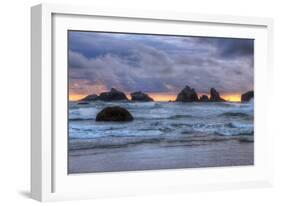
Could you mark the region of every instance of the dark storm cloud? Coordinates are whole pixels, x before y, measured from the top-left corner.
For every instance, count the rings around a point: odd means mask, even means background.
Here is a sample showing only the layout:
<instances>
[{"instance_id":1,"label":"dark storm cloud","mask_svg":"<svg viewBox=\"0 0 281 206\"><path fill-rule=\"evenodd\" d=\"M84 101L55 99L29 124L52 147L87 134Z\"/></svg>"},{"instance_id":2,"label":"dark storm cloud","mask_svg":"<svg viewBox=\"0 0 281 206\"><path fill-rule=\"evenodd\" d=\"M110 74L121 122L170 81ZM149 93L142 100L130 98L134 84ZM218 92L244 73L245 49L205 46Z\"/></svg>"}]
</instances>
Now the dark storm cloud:
<instances>
[{"instance_id":1,"label":"dark storm cloud","mask_svg":"<svg viewBox=\"0 0 281 206\"><path fill-rule=\"evenodd\" d=\"M238 39L234 40L226 41L222 50L221 55L225 57L231 57L229 58L236 56L253 56L254 48L253 40L241 40Z\"/></svg>"},{"instance_id":2,"label":"dark storm cloud","mask_svg":"<svg viewBox=\"0 0 281 206\"><path fill-rule=\"evenodd\" d=\"M218 49L217 51L220 56L228 58L234 58L244 56L253 56L254 52L254 40L252 39L246 39L226 38L206 38L202 37L200 38L196 38L197 42L199 43L212 45Z\"/></svg>"},{"instance_id":3,"label":"dark storm cloud","mask_svg":"<svg viewBox=\"0 0 281 206\"><path fill-rule=\"evenodd\" d=\"M127 91L132 91L141 90L147 92L177 92L186 85L193 87L199 92L207 92L211 86L222 92L242 92L253 89L253 40L243 39L215 38L183 37L150 35L121 34L89 32L73 32L69 32L69 48L70 86L71 92L83 92L83 84L86 89L84 92L97 92L95 91L89 91L89 87L95 89L94 85L99 85L99 88L109 88L114 87Z\"/></svg>"}]
</instances>

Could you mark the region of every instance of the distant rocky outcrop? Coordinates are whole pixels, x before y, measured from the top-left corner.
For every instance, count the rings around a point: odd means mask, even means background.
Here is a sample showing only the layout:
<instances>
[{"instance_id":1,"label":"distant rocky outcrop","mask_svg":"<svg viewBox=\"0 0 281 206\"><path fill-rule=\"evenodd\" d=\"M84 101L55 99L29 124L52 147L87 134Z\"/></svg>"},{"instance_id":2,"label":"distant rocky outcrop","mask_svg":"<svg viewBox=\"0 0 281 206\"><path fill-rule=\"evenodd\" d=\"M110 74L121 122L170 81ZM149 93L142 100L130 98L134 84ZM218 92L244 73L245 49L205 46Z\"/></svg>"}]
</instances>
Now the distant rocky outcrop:
<instances>
[{"instance_id":1,"label":"distant rocky outcrop","mask_svg":"<svg viewBox=\"0 0 281 206\"><path fill-rule=\"evenodd\" d=\"M227 101L225 100L224 99L220 97L220 95L218 91L215 90L217 89L211 88L210 91L210 101L213 102L223 102Z\"/></svg>"},{"instance_id":2,"label":"distant rocky outcrop","mask_svg":"<svg viewBox=\"0 0 281 206\"><path fill-rule=\"evenodd\" d=\"M153 99L146 94L140 91L136 92L134 92L130 94L131 96L131 100L134 101L141 101L143 102L154 101Z\"/></svg>"},{"instance_id":3,"label":"distant rocky outcrop","mask_svg":"<svg viewBox=\"0 0 281 206\"><path fill-rule=\"evenodd\" d=\"M198 96L194 89L189 87L190 86L185 86L185 88L181 90L181 91L177 96L176 101L183 102L190 102L199 101Z\"/></svg>"},{"instance_id":4,"label":"distant rocky outcrop","mask_svg":"<svg viewBox=\"0 0 281 206\"><path fill-rule=\"evenodd\" d=\"M254 91L249 91L241 95L241 101L243 102L250 101L254 96Z\"/></svg>"},{"instance_id":5,"label":"distant rocky outcrop","mask_svg":"<svg viewBox=\"0 0 281 206\"><path fill-rule=\"evenodd\" d=\"M98 100L98 95L94 94L90 94L92 95L89 95L80 100L81 104L83 102L94 101Z\"/></svg>"},{"instance_id":6,"label":"distant rocky outcrop","mask_svg":"<svg viewBox=\"0 0 281 206\"><path fill-rule=\"evenodd\" d=\"M112 107L107 107L102 110L98 113L96 117L96 121L131 121L134 119L130 112L124 108L118 106L114 106Z\"/></svg>"},{"instance_id":7,"label":"distant rocky outcrop","mask_svg":"<svg viewBox=\"0 0 281 206\"><path fill-rule=\"evenodd\" d=\"M207 95L202 95L199 100L201 102L209 102L209 99Z\"/></svg>"},{"instance_id":8,"label":"distant rocky outcrop","mask_svg":"<svg viewBox=\"0 0 281 206\"><path fill-rule=\"evenodd\" d=\"M103 92L99 95L98 100L105 101L115 101L124 100L128 100L128 99L124 93L120 91L119 91L116 89L112 88L109 92Z\"/></svg>"},{"instance_id":9,"label":"distant rocky outcrop","mask_svg":"<svg viewBox=\"0 0 281 206\"><path fill-rule=\"evenodd\" d=\"M99 96L95 94L93 94L89 95L84 98L78 101L81 102L85 102L101 100L102 101L113 101L124 100L128 100L128 99L124 93L113 88L110 91L106 92L101 92Z\"/></svg>"}]
</instances>

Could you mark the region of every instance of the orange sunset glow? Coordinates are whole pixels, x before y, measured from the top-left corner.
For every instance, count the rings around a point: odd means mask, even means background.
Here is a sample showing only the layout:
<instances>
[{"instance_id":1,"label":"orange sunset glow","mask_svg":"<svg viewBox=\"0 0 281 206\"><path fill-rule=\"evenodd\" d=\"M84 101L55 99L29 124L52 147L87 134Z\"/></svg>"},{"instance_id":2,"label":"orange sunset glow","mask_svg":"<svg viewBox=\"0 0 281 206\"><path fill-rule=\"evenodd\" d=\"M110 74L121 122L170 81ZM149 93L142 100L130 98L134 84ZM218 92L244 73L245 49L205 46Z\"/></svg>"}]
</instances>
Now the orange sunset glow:
<instances>
[{"instance_id":1,"label":"orange sunset glow","mask_svg":"<svg viewBox=\"0 0 281 206\"><path fill-rule=\"evenodd\" d=\"M76 101L80 100L88 95L86 94L69 94L69 100L72 101Z\"/></svg>"},{"instance_id":2,"label":"orange sunset glow","mask_svg":"<svg viewBox=\"0 0 281 206\"><path fill-rule=\"evenodd\" d=\"M163 101L161 102L174 101L176 98L177 94L175 93L154 93L152 92L147 94L155 100L153 101ZM240 102L241 100L241 94L239 93L222 93L221 96L224 99L231 102ZM72 101L76 101L80 100L88 95L89 94L70 94L69 96L69 100ZM129 100L130 98L130 92L126 92L126 95ZM200 96L204 94L208 96L210 96L209 94L201 93L197 94Z\"/></svg>"},{"instance_id":3,"label":"orange sunset glow","mask_svg":"<svg viewBox=\"0 0 281 206\"><path fill-rule=\"evenodd\" d=\"M237 94L230 93L232 94L223 94L221 95L223 99L228 100L226 101L236 102L240 102L241 100L241 94L235 93Z\"/></svg>"}]
</instances>

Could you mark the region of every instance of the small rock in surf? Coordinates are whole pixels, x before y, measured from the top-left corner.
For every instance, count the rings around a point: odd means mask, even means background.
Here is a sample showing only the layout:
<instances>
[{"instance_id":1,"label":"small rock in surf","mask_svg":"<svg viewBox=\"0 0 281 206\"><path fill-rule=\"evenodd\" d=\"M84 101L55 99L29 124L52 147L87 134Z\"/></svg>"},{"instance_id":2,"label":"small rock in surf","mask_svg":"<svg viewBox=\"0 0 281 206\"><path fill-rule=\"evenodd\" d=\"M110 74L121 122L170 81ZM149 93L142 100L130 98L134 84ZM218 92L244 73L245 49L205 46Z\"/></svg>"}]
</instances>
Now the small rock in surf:
<instances>
[{"instance_id":1,"label":"small rock in surf","mask_svg":"<svg viewBox=\"0 0 281 206\"><path fill-rule=\"evenodd\" d=\"M134 101L141 101L143 102L154 101L153 99L146 94L140 91L136 92L131 93L131 100Z\"/></svg>"},{"instance_id":2,"label":"small rock in surf","mask_svg":"<svg viewBox=\"0 0 281 206\"><path fill-rule=\"evenodd\" d=\"M206 95L202 95L199 100L202 102L208 102L209 100L208 96Z\"/></svg>"}]
</instances>

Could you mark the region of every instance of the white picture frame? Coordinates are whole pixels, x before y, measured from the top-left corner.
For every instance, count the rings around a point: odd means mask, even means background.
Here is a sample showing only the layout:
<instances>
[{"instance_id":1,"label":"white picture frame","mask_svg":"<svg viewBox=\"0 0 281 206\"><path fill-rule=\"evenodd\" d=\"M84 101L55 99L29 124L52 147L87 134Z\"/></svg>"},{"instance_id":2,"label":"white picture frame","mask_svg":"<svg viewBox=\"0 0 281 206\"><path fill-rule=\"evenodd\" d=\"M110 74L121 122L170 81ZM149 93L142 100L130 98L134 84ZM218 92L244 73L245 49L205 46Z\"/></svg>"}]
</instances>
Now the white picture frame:
<instances>
[{"instance_id":1,"label":"white picture frame","mask_svg":"<svg viewBox=\"0 0 281 206\"><path fill-rule=\"evenodd\" d=\"M167 193L210 190L219 189L231 189L273 186L273 136L268 127L269 118L266 111L271 105L270 95L265 99L260 95L267 91L273 91L271 81L273 77L273 23L272 19L267 18L208 15L168 12L130 11L126 10L50 4L43 4L32 7L31 12L31 42L32 58L31 63L32 83L31 90L32 94L31 107L32 111L31 148L31 197L40 201L46 201L76 199L157 193ZM166 24L173 28L172 34L183 33L183 34L219 36L236 37L253 37L258 40L255 46L255 140L255 165L250 167L234 167L166 170L129 172L120 172L74 175L68 175L66 170L67 160L67 146L65 136L67 128L65 128L67 101L65 86L67 85L66 54L67 43L65 33L69 29L92 30L108 30L108 25L112 25L111 31L125 31L161 33L169 33ZM153 29L153 24L160 24L160 30ZM193 28L189 30L182 29L186 24ZM116 27L113 21L117 21L121 24ZM139 24L138 28L129 25Z\"/></svg>"}]
</instances>

